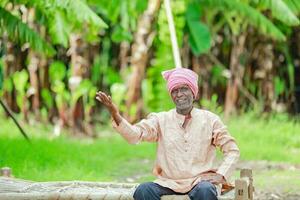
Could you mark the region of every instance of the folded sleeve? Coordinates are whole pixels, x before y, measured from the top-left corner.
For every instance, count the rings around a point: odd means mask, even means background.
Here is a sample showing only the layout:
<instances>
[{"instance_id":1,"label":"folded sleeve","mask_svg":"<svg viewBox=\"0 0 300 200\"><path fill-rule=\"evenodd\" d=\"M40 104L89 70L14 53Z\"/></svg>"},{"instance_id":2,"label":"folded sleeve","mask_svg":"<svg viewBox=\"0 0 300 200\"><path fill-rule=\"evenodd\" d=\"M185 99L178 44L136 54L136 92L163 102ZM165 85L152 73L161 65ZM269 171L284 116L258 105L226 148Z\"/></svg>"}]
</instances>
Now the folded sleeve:
<instances>
[{"instance_id":1,"label":"folded sleeve","mask_svg":"<svg viewBox=\"0 0 300 200\"><path fill-rule=\"evenodd\" d=\"M231 176L239 159L240 155L240 152L235 140L229 133L226 127L220 119L219 117L215 117L213 121L213 144L221 149L221 150L223 154L223 161L219 167L217 171L217 173L222 174L227 181L230 176Z\"/></svg>"},{"instance_id":2,"label":"folded sleeve","mask_svg":"<svg viewBox=\"0 0 300 200\"><path fill-rule=\"evenodd\" d=\"M146 119L144 119L137 123L133 125L129 123L126 119L122 118L122 119L119 125L112 119L112 125L115 130L129 143L132 144L136 144L142 141L155 142L158 140L158 136L160 132L158 116L153 113L148 115Z\"/></svg>"}]
</instances>

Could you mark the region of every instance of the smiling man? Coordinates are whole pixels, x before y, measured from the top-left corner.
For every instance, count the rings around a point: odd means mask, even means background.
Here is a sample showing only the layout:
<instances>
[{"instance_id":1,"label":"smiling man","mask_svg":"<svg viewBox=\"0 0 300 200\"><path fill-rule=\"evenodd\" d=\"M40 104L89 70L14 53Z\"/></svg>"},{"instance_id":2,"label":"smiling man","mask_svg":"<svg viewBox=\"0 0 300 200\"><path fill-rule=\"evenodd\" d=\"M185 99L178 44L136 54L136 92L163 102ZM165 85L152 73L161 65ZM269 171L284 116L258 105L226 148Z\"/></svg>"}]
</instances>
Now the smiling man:
<instances>
[{"instance_id":1,"label":"smiling man","mask_svg":"<svg viewBox=\"0 0 300 200\"><path fill-rule=\"evenodd\" d=\"M96 95L97 100L103 103L111 113L113 126L129 143L136 144L142 141L157 142L157 155L153 171L154 175L158 178L154 181L140 184L134 194L134 200L159 200L161 196L174 194L179 195L187 194L192 200L216 200L221 188L221 185L226 183L233 170L239 158L239 150L234 139L228 132L225 126L217 115L205 110L194 108L193 103L198 94L198 75L189 69L181 68L170 70L161 73L167 82L167 87L176 108L166 112L153 113L149 114L147 118L134 125L131 124L121 116L118 109L111 99L111 97L100 91ZM224 158L220 166L216 169L213 168L213 163L215 159L217 146L222 151Z\"/></svg>"}]
</instances>

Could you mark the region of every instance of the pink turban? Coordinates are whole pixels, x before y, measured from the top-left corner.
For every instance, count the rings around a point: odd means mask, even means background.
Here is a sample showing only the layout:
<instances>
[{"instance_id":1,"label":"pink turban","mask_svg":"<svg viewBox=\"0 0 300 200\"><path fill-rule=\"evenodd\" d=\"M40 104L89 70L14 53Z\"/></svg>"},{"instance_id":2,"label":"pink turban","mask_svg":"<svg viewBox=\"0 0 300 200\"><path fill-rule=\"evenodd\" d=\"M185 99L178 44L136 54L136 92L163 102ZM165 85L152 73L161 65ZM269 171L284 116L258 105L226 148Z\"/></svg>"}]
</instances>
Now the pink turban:
<instances>
[{"instance_id":1,"label":"pink turban","mask_svg":"<svg viewBox=\"0 0 300 200\"><path fill-rule=\"evenodd\" d=\"M197 97L198 91L198 75L193 71L189 69L185 68L175 68L175 69L164 71L162 73L163 78L166 80L167 80L167 87L170 94L171 94L171 91L176 87L180 85L186 84L191 90L195 98Z\"/></svg>"}]
</instances>

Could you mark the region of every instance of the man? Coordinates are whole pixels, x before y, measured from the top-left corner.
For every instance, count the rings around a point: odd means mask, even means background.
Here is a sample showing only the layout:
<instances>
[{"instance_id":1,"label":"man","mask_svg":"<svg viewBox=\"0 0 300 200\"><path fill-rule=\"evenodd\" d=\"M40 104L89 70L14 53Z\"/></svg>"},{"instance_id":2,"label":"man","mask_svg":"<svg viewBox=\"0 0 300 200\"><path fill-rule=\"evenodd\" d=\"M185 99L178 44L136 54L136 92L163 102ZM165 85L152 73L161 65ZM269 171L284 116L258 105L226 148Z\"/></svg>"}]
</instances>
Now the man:
<instances>
[{"instance_id":1,"label":"man","mask_svg":"<svg viewBox=\"0 0 300 200\"><path fill-rule=\"evenodd\" d=\"M111 97L100 91L97 94L96 98L106 106L111 114L114 128L131 144L136 144L142 141L157 142L157 156L153 172L157 179L153 182L142 183L137 188L134 194L134 200L159 200L162 195L182 194L186 194L193 200L217 200L217 196L220 192L220 188L221 184L225 183L233 171L236 163L239 157L239 150L234 139L230 135L218 116L208 111L198 109L193 107L193 102L197 96L198 92L198 75L189 69L183 68L169 70L162 73L164 78L167 82L168 91L177 108L166 112L154 113L149 114L147 118L134 125L132 125L121 116L118 109L112 101ZM224 155L224 160L217 170L213 169L213 162L215 158L216 151L216 147L220 148Z\"/></svg>"}]
</instances>

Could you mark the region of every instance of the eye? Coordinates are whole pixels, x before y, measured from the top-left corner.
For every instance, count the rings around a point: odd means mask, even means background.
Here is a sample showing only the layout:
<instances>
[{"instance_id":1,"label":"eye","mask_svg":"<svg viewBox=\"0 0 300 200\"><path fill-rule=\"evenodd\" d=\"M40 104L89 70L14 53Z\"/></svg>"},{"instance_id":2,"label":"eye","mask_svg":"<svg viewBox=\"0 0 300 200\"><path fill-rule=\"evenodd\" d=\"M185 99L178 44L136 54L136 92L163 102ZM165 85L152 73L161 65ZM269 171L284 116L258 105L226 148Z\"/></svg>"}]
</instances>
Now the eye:
<instances>
[{"instance_id":1,"label":"eye","mask_svg":"<svg viewBox=\"0 0 300 200\"><path fill-rule=\"evenodd\" d=\"M178 93L178 89L173 89L171 93L173 95L177 94Z\"/></svg>"},{"instance_id":2,"label":"eye","mask_svg":"<svg viewBox=\"0 0 300 200\"><path fill-rule=\"evenodd\" d=\"M183 87L182 90L184 92L188 91L188 88L187 87Z\"/></svg>"}]
</instances>

